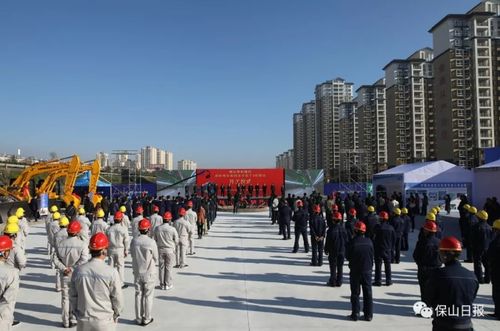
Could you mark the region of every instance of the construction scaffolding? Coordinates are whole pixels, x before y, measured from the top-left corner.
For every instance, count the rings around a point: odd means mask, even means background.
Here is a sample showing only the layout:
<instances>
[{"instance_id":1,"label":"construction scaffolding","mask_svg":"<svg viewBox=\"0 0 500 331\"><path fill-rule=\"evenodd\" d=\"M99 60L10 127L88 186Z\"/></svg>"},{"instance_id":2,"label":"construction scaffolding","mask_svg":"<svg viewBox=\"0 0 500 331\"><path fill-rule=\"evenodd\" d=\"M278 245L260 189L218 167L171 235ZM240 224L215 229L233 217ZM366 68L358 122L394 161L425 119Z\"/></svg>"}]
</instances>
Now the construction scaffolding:
<instances>
[{"instance_id":1,"label":"construction scaffolding","mask_svg":"<svg viewBox=\"0 0 500 331\"><path fill-rule=\"evenodd\" d=\"M345 183L350 185L348 187L344 185L346 191L352 190L353 186L357 192L366 192L366 183L371 181L368 160L369 151L365 149L341 149L340 152L341 164L339 176L339 183L341 186Z\"/></svg>"},{"instance_id":2,"label":"construction scaffolding","mask_svg":"<svg viewBox=\"0 0 500 331\"><path fill-rule=\"evenodd\" d=\"M120 196L129 196L142 193L142 180L141 165L136 163L138 162L137 157L140 151L134 150L113 150L111 154L116 155L116 159L111 164L111 182L113 183L114 170L118 170L120 174L120 180L123 185L119 188L112 185L111 190L111 197ZM132 162L130 158L132 156L136 157L135 163Z\"/></svg>"}]
</instances>

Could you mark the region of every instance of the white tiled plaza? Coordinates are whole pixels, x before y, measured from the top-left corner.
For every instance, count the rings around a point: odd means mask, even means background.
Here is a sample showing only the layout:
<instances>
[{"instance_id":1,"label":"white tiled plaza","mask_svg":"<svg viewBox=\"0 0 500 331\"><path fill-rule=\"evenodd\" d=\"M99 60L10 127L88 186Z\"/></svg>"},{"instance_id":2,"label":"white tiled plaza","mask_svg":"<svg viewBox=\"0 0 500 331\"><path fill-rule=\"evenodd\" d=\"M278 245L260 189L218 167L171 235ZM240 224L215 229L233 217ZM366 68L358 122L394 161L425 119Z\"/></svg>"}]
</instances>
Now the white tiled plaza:
<instances>
[{"instance_id":1,"label":"white tiled plaza","mask_svg":"<svg viewBox=\"0 0 500 331\"><path fill-rule=\"evenodd\" d=\"M209 235L201 240L196 240L196 255L189 257L187 269L176 270L173 289L169 291L155 290L154 322L146 328L150 330L268 330L330 330L334 328L358 330L369 329L402 330L431 330L431 321L413 316L412 306L419 299L415 265L410 257L405 256L400 265L393 265L394 286L374 288L374 318L372 322L351 322L347 317L350 313L348 270L346 265L344 283L341 288L331 288L325 286L329 274L327 259L322 267L309 267L310 252L307 256L302 249L296 254L291 253L293 240L281 240L276 226L271 226L266 212L252 214L242 213L235 216L228 213L220 214ZM61 327L60 306L60 294L55 292L54 274L47 257L44 225L31 223L32 231L28 243L28 266L22 273L15 317L23 323L13 328L17 331L53 330ZM134 323L134 287L124 289L125 307L119 322L118 330L131 330L143 328ZM491 311L491 285L481 285L476 303L485 305L485 311ZM485 317L474 319L475 330L498 330L499 322ZM127 261L126 281L132 286L131 257ZM412 233L411 237L413 243L417 233Z\"/></svg>"}]
</instances>

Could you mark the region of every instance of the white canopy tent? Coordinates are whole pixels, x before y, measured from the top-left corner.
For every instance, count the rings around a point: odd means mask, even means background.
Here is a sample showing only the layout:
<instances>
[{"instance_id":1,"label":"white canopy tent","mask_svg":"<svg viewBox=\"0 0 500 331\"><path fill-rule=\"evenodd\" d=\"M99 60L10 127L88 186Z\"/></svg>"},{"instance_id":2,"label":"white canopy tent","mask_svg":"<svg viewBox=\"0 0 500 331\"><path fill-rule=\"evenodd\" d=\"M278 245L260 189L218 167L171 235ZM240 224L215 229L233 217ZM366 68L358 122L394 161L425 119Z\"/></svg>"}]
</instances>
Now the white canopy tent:
<instances>
[{"instance_id":1,"label":"white canopy tent","mask_svg":"<svg viewBox=\"0 0 500 331\"><path fill-rule=\"evenodd\" d=\"M500 199L500 159L474 169L474 177L473 194L472 198L474 205L482 207L486 200L486 198L495 196Z\"/></svg>"},{"instance_id":2,"label":"white canopy tent","mask_svg":"<svg viewBox=\"0 0 500 331\"><path fill-rule=\"evenodd\" d=\"M427 193L430 205L443 203L446 194L450 194L451 200L455 199L458 194L465 194L470 195L472 192L473 172L445 161L434 161L429 162L407 164L395 167L374 175L373 178L373 187L375 192L385 191L390 196L394 192L401 192L405 200L407 196L412 193Z\"/></svg>"}]
</instances>

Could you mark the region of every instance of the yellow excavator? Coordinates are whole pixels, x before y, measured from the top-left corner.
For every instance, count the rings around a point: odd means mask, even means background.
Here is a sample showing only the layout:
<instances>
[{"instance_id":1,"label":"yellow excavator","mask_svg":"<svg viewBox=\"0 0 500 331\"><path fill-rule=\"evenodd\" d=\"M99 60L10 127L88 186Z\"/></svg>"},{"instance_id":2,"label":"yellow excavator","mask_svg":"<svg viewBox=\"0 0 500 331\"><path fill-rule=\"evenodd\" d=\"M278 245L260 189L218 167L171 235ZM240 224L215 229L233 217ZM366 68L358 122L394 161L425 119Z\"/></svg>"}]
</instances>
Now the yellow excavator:
<instances>
[{"instance_id":1,"label":"yellow excavator","mask_svg":"<svg viewBox=\"0 0 500 331\"><path fill-rule=\"evenodd\" d=\"M74 185L78 176L87 170L91 172L89 187L89 192L92 196L94 205L102 199L96 192L98 179L100 174L100 165L99 160L95 160L91 165L81 163L80 159L77 155L73 155L68 162L61 162L61 160L55 160L37 163L27 168L7 187L0 187L0 196L5 196L9 197L15 201L24 201L29 202L31 198L29 186L31 180L36 176L47 175L47 176L37 191L37 194L45 193L49 194L49 198L55 199L59 198L53 191L58 179L65 176L65 180L63 192L61 199L68 205L72 200L77 208L80 204L80 198L73 194Z\"/></svg>"}]
</instances>

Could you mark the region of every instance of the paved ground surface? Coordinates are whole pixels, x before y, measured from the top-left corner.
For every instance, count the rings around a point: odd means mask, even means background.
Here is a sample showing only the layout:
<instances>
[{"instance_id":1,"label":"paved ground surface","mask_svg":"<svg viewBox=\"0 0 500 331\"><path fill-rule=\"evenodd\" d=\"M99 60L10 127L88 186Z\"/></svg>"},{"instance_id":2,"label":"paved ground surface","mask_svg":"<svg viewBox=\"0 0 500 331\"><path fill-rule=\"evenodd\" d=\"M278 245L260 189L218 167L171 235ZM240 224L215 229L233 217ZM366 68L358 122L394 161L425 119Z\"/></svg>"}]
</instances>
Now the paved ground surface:
<instances>
[{"instance_id":1,"label":"paved ground surface","mask_svg":"<svg viewBox=\"0 0 500 331\"><path fill-rule=\"evenodd\" d=\"M351 322L346 317L350 312L348 276L345 268L344 285L340 288L332 288L324 286L329 274L327 260L322 267L309 267L310 254L305 254L302 249L297 255L290 252L294 240L283 241L277 234L277 228L271 225L266 213L232 215L224 212L219 217L209 235L201 240L196 240L196 255L188 259L189 267L176 271L174 289L169 291L155 290L154 322L146 328L150 330L163 330L167 327L178 330L325 330L337 327L344 329L393 329L430 330L432 321L413 316L412 306L419 298L415 266L409 257L404 257L401 264L393 266L394 286L374 288L374 318L372 322ZM13 330L51 330L60 327L60 294L55 292L54 278L55 273L50 267L45 248L46 241L43 225L34 225L28 244L28 266L22 273L20 291L16 308L16 318L23 322ZM126 305L118 329L129 330L142 328L134 324L134 290L132 286L124 291ZM476 304L485 304L486 311L491 311L491 285L481 285ZM485 318L474 319L475 330L498 330L500 322ZM132 279L130 258L127 258L126 280L131 285ZM449 225L448 234L457 230L453 225ZM416 234L411 234L413 244Z\"/></svg>"}]
</instances>

